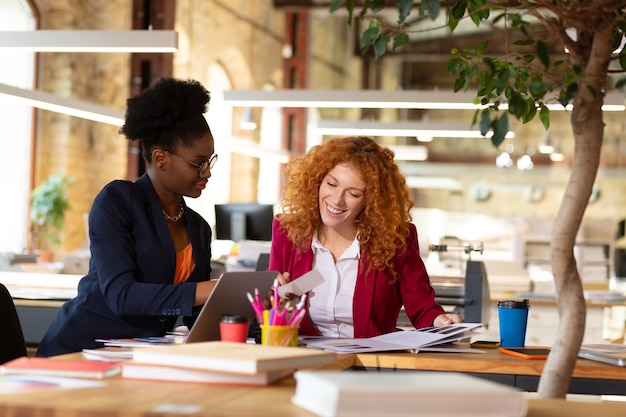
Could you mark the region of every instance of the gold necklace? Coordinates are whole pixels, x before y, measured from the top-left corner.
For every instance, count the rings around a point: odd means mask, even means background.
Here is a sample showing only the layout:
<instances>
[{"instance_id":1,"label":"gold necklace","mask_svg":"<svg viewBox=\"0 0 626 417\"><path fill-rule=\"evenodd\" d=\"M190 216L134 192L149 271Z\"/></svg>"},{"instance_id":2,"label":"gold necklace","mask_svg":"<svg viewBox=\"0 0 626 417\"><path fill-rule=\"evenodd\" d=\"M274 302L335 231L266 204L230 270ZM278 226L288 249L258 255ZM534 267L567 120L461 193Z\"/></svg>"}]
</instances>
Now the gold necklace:
<instances>
[{"instance_id":1,"label":"gold necklace","mask_svg":"<svg viewBox=\"0 0 626 417\"><path fill-rule=\"evenodd\" d=\"M170 216L166 213L164 209L162 209L162 212L165 218L166 219L171 221L176 222L180 220L184 212L184 208L182 202L180 202L179 210L178 214L174 216Z\"/></svg>"}]
</instances>

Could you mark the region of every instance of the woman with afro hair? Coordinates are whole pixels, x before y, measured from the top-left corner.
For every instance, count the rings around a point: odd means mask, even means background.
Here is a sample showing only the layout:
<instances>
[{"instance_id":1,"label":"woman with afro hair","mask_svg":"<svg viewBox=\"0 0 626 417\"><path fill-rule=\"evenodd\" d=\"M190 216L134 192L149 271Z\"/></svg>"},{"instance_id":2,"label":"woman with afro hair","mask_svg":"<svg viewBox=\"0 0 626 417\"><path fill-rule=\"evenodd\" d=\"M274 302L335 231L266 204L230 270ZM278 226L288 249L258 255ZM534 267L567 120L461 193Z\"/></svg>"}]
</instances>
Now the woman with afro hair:
<instances>
[{"instance_id":1,"label":"woman with afro hair","mask_svg":"<svg viewBox=\"0 0 626 417\"><path fill-rule=\"evenodd\" d=\"M89 214L90 263L88 273L80 280L77 296L62 306L37 350L37 356L50 356L104 346L95 339L129 338L163 336L174 327L180 315L189 327L213 289L214 282L210 281L211 229L204 219L186 205L183 197L197 198L205 188L217 158L214 147L214 140L204 115L210 98L208 91L197 81L166 78L134 97L128 99L124 123L119 132L129 140L138 140L147 172L135 181L115 180L104 187L96 197Z\"/></svg>"},{"instance_id":2,"label":"woman with afro hair","mask_svg":"<svg viewBox=\"0 0 626 417\"><path fill-rule=\"evenodd\" d=\"M294 280L315 268L325 281L308 292L308 313L301 323L300 334L336 337L371 337L395 331L400 310L403 305L410 321L417 328L445 325L462 321L460 315L447 313L435 301L435 295L419 252L416 228L411 222L410 211L413 205L405 178L394 161L394 153L367 137L333 138L312 148L304 155L290 162L285 169L286 180L281 212L274 219L269 269L279 271L281 284Z\"/></svg>"}]
</instances>

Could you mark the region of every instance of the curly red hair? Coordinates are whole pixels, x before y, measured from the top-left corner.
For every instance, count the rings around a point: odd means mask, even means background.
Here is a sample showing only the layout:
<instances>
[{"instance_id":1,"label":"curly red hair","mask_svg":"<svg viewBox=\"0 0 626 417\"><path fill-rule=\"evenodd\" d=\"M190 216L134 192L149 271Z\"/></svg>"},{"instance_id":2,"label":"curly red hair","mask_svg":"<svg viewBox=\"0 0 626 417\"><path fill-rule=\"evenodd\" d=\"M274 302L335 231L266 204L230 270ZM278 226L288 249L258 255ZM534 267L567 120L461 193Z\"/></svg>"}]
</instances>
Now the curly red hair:
<instances>
[{"instance_id":1,"label":"curly red hair","mask_svg":"<svg viewBox=\"0 0 626 417\"><path fill-rule=\"evenodd\" d=\"M393 262L394 258L405 253L407 246L406 240L410 233L408 224L411 220L412 198L404 176L395 162L393 151L380 145L371 137L346 137L331 139L320 145L312 147L306 154L290 162L285 169L286 180L280 222L287 231L288 236L300 250L305 250L310 243L321 221L319 206L319 189L325 175L336 165L347 163L359 171L365 184L365 207L355 220L359 241L362 251L368 258L372 267L377 270L388 270L394 273Z\"/></svg>"}]
</instances>

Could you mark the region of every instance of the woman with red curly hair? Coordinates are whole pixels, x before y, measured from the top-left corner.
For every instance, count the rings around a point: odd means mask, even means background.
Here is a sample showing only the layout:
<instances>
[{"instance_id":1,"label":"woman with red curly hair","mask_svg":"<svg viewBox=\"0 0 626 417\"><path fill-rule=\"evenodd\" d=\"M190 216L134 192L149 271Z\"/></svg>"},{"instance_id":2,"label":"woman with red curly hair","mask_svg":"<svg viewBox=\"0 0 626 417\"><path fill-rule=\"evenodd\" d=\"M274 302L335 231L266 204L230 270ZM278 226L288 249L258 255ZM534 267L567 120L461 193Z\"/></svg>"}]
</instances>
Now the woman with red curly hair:
<instances>
[{"instance_id":1,"label":"woman with red curly hair","mask_svg":"<svg viewBox=\"0 0 626 417\"><path fill-rule=\"evenodd\" d=\"M371 337L395 331L399 313L403 304L409 320L417 328L444 325L463 321L459 315L446 313L435 301L435 295L419 252L416 227L411 223L411 210L413 203L405 178L394 161L394 153L368 137L348 137L332 139L312 148L303 156L290 162L285 171L286 181L281 213L274 220L269 270L280 271L282 284L296 279L315 268L325 280L308 293L308 314L301 323L300 334L339 337Z\"/></svg>"}]
</instances>

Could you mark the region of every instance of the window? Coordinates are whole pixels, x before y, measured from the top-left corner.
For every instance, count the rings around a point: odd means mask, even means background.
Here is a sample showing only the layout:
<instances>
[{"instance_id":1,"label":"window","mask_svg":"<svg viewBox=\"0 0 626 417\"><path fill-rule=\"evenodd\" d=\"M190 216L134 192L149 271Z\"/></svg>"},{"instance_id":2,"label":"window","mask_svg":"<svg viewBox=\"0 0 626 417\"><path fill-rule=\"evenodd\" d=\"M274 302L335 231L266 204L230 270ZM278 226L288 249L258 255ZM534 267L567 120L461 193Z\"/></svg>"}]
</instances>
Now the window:
<instances>
[{"instance_id":1,"label":"window","mask_svg":"<svg viewBox=\"0 0 626 417\"><path fill-rule=\"evenodd\" d=\"M28 215L31 168L31 152L33 129L33 112L31 107L10 101L0 100L0 124L2 128L2 163L0 163L0 182L5 204L0 206L0 252L22 252L27 246L29 224ZM3 51L1 62L12 64L0 66L0 83L7 84L22 88L33 88L34 72L34 53L25 51ZM3 0L0 5L0 26L5 30L32 30L35 24L35 20L30 9L25 9L28 3L20 0Z\"/></svg>"}]
</instances>

